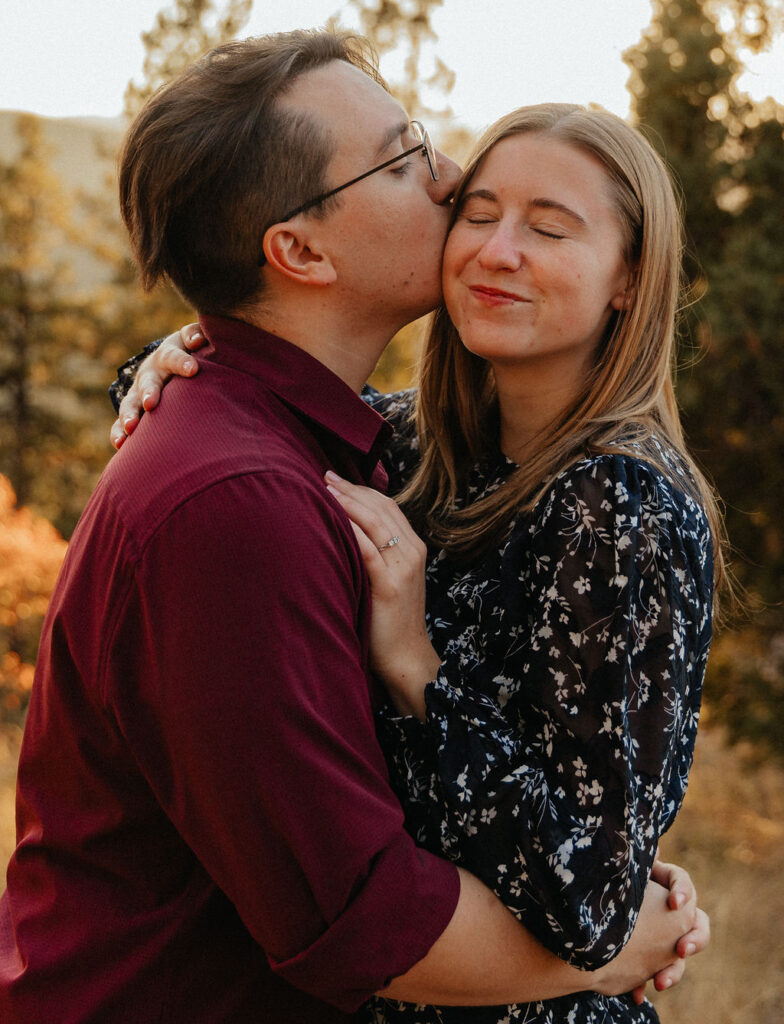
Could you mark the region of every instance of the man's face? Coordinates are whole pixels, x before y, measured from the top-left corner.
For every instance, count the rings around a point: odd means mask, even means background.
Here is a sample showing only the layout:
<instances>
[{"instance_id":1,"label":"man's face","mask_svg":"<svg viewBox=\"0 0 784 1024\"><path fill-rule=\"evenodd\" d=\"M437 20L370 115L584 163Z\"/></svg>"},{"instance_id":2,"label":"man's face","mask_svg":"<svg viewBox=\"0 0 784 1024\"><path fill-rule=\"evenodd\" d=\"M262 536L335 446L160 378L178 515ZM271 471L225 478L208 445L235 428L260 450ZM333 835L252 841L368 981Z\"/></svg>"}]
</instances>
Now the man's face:
<instances>
[{"instance_id":1,"label":"man's face","mask_svg":"<svg viewBox=\"0 0 784 1024\"><path fill-rule=\"evenodd\" d=\"M318 239L333 260L338 276L336 287L349 305L358 324L368 316L393 331L435 307L441 298L440 264L449 216L448 206L444 205L455 186L461 170L439 152L439 182L433 182L424 157L415 153L349 187L337 197L339 206L314 225ZM338 186L415 145L406 112L383 88L354 66L338 60L300 76L279 103L309 112L327 131L335 149L326 173L325 190Z\"/></svg>"}]
</instances>

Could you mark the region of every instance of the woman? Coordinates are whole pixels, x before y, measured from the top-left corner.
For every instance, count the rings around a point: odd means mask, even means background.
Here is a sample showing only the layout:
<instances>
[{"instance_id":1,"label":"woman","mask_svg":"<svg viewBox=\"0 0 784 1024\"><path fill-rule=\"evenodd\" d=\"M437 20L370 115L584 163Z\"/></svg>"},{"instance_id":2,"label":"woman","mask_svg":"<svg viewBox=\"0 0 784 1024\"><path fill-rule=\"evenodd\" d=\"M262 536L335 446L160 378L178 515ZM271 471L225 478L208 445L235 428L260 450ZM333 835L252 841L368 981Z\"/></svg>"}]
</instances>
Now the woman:
<instances>
[{"instance_id":1,"label":"woman","mask_svg":"<svg viewBox=\"0 0 784 1024\"><path fill-rule=\"evenodd\" d=\"M394 706L381 712L380 732L411 830L421 843L458 861L480 876L551 950L579 967L592 968L612 958L631 935L661 834L669 827L682 801L693 752L701 689L710 638L714 575L721 582L720 523L713 495L685 451L670 377L680 264L680 223L667 172L644 139L611 114L558 104L519 109L501 120L483 136L456 195L443 272L445 307L436 313L424 354L418 393L376 397L373 404L400 428L390 464L400 504L428 545L426 550L395 502L329 475L326 485L352 518L373 588L373 668L386 684ZM534 1005L477 1009L427 1008L376 1000L372 1011L378 1021L640 1022L658 1019L651 1005L585 993Z\"/></svg>"}]
</instances>

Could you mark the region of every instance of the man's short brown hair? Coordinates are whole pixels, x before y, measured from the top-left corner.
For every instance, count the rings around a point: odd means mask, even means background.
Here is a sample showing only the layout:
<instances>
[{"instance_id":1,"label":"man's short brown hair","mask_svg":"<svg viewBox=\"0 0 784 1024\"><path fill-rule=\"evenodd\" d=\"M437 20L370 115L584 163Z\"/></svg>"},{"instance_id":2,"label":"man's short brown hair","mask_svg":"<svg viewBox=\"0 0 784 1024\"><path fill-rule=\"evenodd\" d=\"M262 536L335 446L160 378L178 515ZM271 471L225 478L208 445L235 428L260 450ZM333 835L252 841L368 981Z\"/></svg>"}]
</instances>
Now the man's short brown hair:
<instances>
[{"instance_id":1,"label":"man's short brown hair","mask_svg":"<svg viewBox=\"0 0 784 1024\"><path fill-rule=\"evenodd\" d=\"M356 36L321 31L296 31L228 43L210 52L153 95L130 125L120 159L120 207L145 289L166 277L200 313L236 314L260 295L261 282L258 264L264 231L289 210L326 189L325 171L333 152L325 131L306 113L291 114L275 102L301 74L338 59L354 65L383 85L367 42Z\"/></svg>"}]
</instances>

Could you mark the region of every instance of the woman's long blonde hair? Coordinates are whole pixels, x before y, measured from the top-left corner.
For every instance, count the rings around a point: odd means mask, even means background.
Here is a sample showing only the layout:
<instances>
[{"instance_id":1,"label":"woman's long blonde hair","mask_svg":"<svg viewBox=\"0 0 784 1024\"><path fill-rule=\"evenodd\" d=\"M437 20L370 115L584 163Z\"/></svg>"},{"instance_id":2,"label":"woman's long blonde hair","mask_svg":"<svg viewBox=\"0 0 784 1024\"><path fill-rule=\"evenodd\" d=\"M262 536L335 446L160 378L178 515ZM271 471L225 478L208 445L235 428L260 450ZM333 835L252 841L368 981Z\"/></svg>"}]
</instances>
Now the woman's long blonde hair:
<instances>
[{"instance_id":1,"label":"woman's long blonde hair","mask_svg":"<svg viewBox=\"0 0 784 1024\"><path fill-rule=\"evenodd\" d=\"M686 451L674 390L675 323L681 289L682 222L669 174L655 151L639 133L611 113L565 104L544 104L518 109L498 121L481 138L455 195L454 209L458 212L464 191L492 148L505 138L528 132L541 133L598 158L606 173L623 236L626 262L634 277L629 307L613 314L592 369L575 401L541 435L536 452L492 494L464 507L457 499L470 467L498 443L497 395L491 365L465 348L444 306L435 313L421 360L415 414L421 449L421 465L399 499L409 515L431 540L451 554L463 557L475 555L501 540L517 513L532 508L554 477L572 463L588 455L625 451L639 457L641 444L646 458L668 474L649 439L660 436L679 452L686 469L686 483L705 508L713 534L717 585L724 581L723 522L713 490Z\"/></svg>"}]
</instances>

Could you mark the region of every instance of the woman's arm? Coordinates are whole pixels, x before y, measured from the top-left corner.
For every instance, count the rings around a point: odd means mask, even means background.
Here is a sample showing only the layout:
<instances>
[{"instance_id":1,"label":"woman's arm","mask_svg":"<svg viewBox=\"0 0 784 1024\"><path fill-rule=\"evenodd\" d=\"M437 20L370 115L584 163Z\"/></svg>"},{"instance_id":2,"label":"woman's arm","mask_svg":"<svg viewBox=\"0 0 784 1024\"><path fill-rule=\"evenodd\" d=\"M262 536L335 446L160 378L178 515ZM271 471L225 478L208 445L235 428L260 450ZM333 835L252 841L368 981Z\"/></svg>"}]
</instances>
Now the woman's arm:
<instances>
[{"instance_id":1,"label":"woman's arm","mask_svg":"<svg viewBox=\"0 0 784 1024\"><path fill-rule=\"evenodd\" d=\"M673 883L673 891L652 882L648 889L638 925L629 944L615 960L594 972L584 972L568 965L543 948L475 877L461 870L461 896L453 919L427 955L404 974L395 979L379 995L411 1002L450 1005L478 1005L529 1002L590 990L607 995L621 995L638 986L637 1002L641 1002L645 981L657 971L656 987L661 990L677 983L684 973L684 959L674 959L672 946L679 929L687 929L695 920L695 928L688 933L695 952L702 950L709 941L709 921L691 900L678 911L667 905L677 890L692 889L687 875L670 865L670 872L662 879Z\"/></svg>"}]
</instances>

